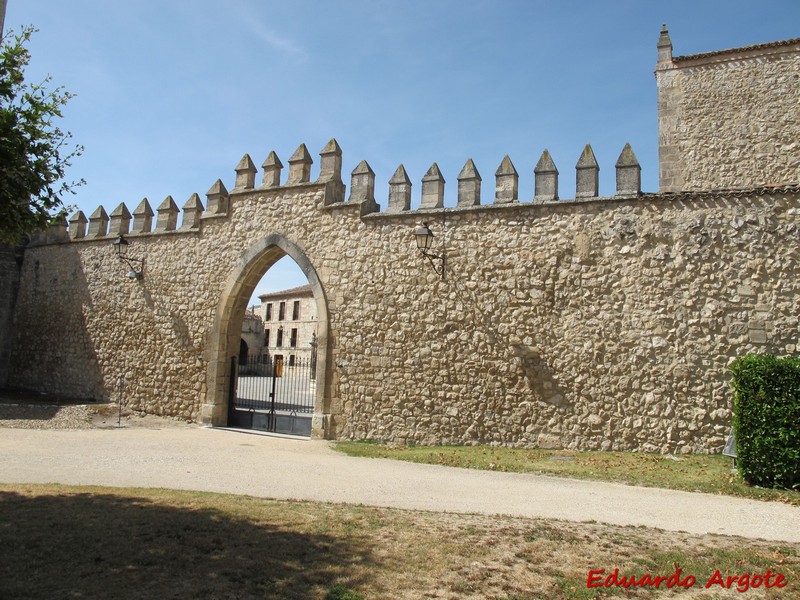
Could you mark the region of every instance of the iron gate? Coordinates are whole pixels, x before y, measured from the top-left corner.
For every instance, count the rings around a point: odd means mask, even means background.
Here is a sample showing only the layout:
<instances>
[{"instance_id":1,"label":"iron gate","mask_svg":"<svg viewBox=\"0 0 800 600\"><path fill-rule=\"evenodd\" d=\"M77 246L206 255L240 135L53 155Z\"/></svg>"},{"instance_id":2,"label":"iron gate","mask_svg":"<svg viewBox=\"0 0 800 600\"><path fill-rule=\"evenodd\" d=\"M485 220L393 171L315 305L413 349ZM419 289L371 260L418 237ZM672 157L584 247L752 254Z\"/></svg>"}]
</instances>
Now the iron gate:
<instances>
[{"instance_id":1,"label":"iron gate","mask_svg":"<svg viewBox=\"0 0 800 600\"><path fill-rule=\"evenodd\" d=\"M316 390L316 357L315 348L305 349L292 348L290 352L275 355L262 362L238 364L235 356L231 359L231 395L232 401L229 405L228 426L299 435L310 435Z\"/></svg>"}]
</instances>

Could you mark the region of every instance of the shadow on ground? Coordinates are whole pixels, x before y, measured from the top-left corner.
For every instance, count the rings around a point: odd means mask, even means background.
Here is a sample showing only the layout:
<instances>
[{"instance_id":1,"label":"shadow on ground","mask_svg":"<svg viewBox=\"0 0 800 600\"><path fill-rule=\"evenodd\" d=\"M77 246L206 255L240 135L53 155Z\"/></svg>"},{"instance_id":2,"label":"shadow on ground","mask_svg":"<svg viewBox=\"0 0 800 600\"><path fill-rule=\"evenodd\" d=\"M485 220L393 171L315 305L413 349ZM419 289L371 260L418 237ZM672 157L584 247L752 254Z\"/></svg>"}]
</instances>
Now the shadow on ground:
<instances>
[{"instance_id":1,"label":"shadow on ground","mask_svg":"<svg viewBox=\"0 0 800 600\"><path fill-rule=\"evenodd\" d=\"M202 498L195 503L190 497L179 502L156 502L151 499L105 494L57 494L42 495L0 491L0 598L242 598L321 598L336 584L344 581L349 588L358 589L360 581L353 578L352 569L374 561L368 545L358 540L358 547L323 532L301 534L281 527L267 514L271 509L265 505L265 517L237 515L235 505L225 512L203 506Z\"/></svg>"},{"instance_id":2,"label":"shadow on ground","mask_svg":"<svg viewBox=\"0 0 800 600\"><path fill-rule=\"evenodd\" d=\"M95 400L84 398L76 398L19 389L0 388L0 408L5 408L22 406L39 408L44 412L46 408L53 413L57 412L60 407L65 406L83 404L94 404Z\"/></svg>"},{"instance_id":3,"label":"shadow on ground","mask_svg":"<svg viewBox=\"0 0 800 600\"><path fill-rule=\"evenodd\" d=\"M45 421L53 419L57 414L61 407L56 405L17 405L0 402L0 420L14 421L17 420L26 420Z\"/></svg>"}]
</instances>

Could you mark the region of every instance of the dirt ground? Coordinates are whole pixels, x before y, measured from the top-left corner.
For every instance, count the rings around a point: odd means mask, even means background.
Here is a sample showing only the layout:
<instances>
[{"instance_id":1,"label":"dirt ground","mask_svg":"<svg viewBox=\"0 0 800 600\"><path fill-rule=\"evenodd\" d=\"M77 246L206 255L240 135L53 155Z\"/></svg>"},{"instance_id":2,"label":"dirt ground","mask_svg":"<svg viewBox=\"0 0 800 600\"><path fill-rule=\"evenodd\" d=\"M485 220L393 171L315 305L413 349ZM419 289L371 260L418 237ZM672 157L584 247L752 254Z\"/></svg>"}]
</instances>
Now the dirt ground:
<instances>
[{"instance_id":1,"label":"dirt ground","mask_svg":"<svg viewBox=\"0 0 800 600\"><path fill-rule=\"evenodd\" d=\"M174 597L174 572L186 573L198 587L182 597L322 598L334 582L358 591L364 598L531 599L533 598L607 598L609 595L640 598L799 598L800 544L594 522L395 509L340 502L286 502L247 497L161 490L126 491L120 498L107 488L71 489L6 484L0 490L1 514L15 515L4 527L0 516L0 548L17 549L0 562L17 577L0 577L0 581L25 581L7 597L54 597L65 590L87 594L116 588L120 593L111 597L141 597L142 585L153 597ZM119 437L114 431L67 432L56 439L55 453L44 462L66 459L52 468L63 475L80 455L82 477L105 466L113 473L153 473L161 463L177 469L151 487L174 487L196 464L204 465L203 481L224 482L224 472L212 471L210 457L200 454L213 442L222 442L238 465L248 465L247 456L268 454L286 465L285 451L297 458L295 471L336 471L350 489L368 474L361 459L350 459L313 445L253 436L225 438L238 433L205 432L195 424L165 417L143 416L117 406L10 393L0 399L0 426L14 429L136 429ZM685 590L653 589L653 587L589 589L587 579L593 570L603 569L602 578L618 568L620 576L669 576L679 568L699 582ZM790 581L786 589L703 587L718 568L726 576L766 572L781 573ZM141 454L164 436L162 428L184 429L166 436L182 440L159 458ZM30 447L15 441L29 432L5 432L9 444L6 463L13 463L10 448L29 447L24 453L24 472L30 475L37 461L31 459ZM259 459L248 472L262 490L272 489L278 474L260 481L257 466L264 469ZM72 437L91 435L91 452L70 452ZM498 487L482 487L494 506L506 494ZM430 494L434 480L404 485ZM36 562L45 547L60 558ZM91 563L74 548L95 548ZM381 480L363 485L369 491L389 485ZM58 564L60 570L42 578L42 568ZM428 473L426 466L391 465L402 469L421 470ZM243 479L233 476L229 487L239 490ZM196 447L184 438L204 434ZM229 522L230 535L220 535L221 523ZM264 580L253 581L252 573L263 572ZM467 473L481 478L505 474ZM113 545L105 532L115 530ZM332 489L331 485L315 485L315 489ZM293 499L304 495L292 488ZM313 456L304 462L300 458L310 452Z\"/></svg>"},{"instance_id":2,"label":"dirt ground","mask_svg":"<svg viewBox=\"0 0 800 600\"><path fill-rule=\"evenodd\" d=\"M81 399L71 399L27 392L0 390L0 427L32 429L84 429L126 427L140 427L158 429L178 427L197 427L197 424L180 418L166 417L145 414L113 403L88 402Z\"/></svg>"}]
</instances>

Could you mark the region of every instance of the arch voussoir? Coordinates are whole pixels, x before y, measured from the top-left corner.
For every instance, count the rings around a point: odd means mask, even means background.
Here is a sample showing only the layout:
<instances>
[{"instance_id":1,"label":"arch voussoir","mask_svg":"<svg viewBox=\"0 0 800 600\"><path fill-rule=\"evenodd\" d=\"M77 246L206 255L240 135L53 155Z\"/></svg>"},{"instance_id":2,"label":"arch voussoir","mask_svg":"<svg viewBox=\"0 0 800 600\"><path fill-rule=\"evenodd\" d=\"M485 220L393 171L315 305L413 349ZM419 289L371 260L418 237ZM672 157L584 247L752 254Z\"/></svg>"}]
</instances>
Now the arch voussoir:
<instances>
[{"instance_id":1,"label":"arch voussoir","mask_svg":"<svg viewBox=\"0 0 800 600\"><path fill-rule=\"evenodd\" d=\"M317 307L318 323L317 343L319 348L318 371L323 376L322 385L317 385L314 412L312 419L312 436L327 437L328 421L326 403L328 384L328 311L323 287L313 265L303 249L297 244L280 234L271 234L254 243L244 252L240 261L234 266L223 288L217 309L213 328L210 333L207 345L208 374L207 379L208 394L201 410L201 422L208 426L223 426L227 424L228 405L231 400L230 373L231 358L238 356L241 324L251 294L265 273L279 260L285 256L291 257L303 272L308 280Z\"/></svg>"}]
</instances>

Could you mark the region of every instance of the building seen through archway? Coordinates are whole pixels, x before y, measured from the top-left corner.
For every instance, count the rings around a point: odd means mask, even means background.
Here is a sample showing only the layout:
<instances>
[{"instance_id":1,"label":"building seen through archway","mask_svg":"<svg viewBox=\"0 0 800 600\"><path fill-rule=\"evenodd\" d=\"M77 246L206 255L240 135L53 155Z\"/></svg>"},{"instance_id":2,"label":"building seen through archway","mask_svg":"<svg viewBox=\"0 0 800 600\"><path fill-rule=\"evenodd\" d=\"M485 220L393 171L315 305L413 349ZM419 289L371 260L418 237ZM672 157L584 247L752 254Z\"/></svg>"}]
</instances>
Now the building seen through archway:
<instances>
[{"instance_id":1,"label":"building seen through archway","mask_svg":"<svg viewBox=\"0 0 800 600\"><path fill-rule=\"evenodd\" d=\"M302 359L311 359L316 344L317 330L316 304L309 284L277 292L259 295L261 303L254 311L261 317L264 328L264 347L268 357L283 356L287 366L293 366Z\"/></svg>"},{"instance_id":2,"label":"building seen through archway","mask_svg":"<svg viewBox=\"0 0 800 600\"><path fill-rule=\"evenodd\" d=\"M310 434L310 422L314 407L317 373L317 351L318 319L316 303L310 284L258 296L261 304L251 305L243 318L234 405L229 417L229 425L304 435Z\"/></svg>"}]
</instances>

